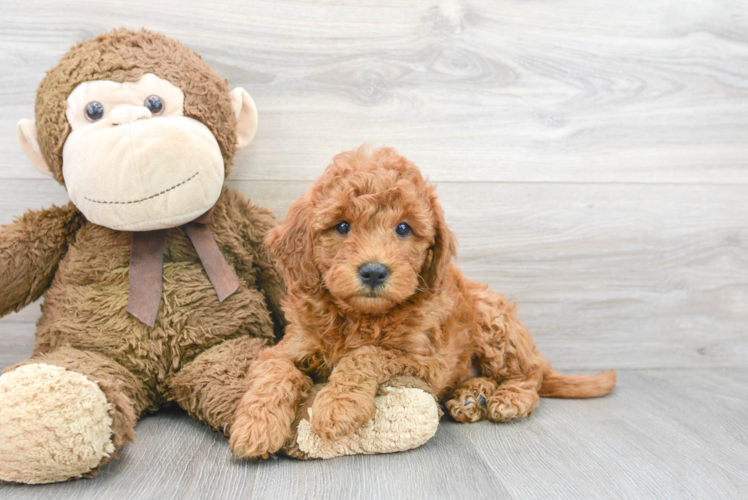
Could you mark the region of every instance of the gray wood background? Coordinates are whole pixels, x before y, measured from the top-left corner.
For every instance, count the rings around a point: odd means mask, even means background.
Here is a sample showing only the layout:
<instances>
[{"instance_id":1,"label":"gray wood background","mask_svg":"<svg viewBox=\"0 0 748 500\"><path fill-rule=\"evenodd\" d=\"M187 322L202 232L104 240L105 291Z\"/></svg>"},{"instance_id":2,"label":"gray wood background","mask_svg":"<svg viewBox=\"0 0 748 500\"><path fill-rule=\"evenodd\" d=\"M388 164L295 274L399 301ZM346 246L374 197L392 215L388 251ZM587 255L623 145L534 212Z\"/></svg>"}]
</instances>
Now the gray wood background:
<instances>
[{"instance_id":1,"label":"gray wood background","mask_svg":"<svg viewBox=\"0 0 748 500\"><path fill-rule=\"evenodd\" d=\"M545 401L528 422L505 425L443 423L436 438L420 449L403 454L303 463L282 459L259 463L235 461L223 440L177 411L143 419L138 428L138 442L96 479L43 487L0 487L2 498L202 497L306 497L653 498L748 497L748 395L745 384L748 362L748 8L746 0L512 1L251 1L2 1L0 10L0 224L27 210L67 202L65 190L30 167L15 140L16 121L33 117L34 90L45 73L71 44L118 26L147 27L178 39L200 53L233 86L244 86L259 105L260 127L254 143L238 155L229 183L282 217L290 205L320 173L334 154L364 143L393 146L418 164L438 186L447 217L460 242L459 262L466 275L513 296L542 353L558 368L569 371L619 368L620 386L611 397L593 401ZM0 368L26 358L31 351L38 304L0 320Z\"/></svg>"}]
</instances>

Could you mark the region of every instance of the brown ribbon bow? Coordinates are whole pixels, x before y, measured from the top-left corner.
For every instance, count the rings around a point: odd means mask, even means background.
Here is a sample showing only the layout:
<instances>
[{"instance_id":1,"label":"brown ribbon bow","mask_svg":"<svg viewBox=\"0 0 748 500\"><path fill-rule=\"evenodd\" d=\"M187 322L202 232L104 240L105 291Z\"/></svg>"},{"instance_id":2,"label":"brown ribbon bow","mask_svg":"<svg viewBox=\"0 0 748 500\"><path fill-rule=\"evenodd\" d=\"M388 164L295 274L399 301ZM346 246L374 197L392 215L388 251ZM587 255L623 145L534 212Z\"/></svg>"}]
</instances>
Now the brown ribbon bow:
<instances>
[{"instance_id":1,"label":"brown ribbon bow","mask_svg":"<svg viewBox=\"0 0 748 500\"><path fill-rule=\"evenodd\" d=\"M129 283L130 285L127 311L148 326L153 327L160 307L163 288L163 255L167 229L133 233L131 252ZM221 252L208 225L214 222L213 214L214 208L193 221L183 226L194 247L220 302L232 295L239 288L239 280Z\"/></svg>"}]
</instances>

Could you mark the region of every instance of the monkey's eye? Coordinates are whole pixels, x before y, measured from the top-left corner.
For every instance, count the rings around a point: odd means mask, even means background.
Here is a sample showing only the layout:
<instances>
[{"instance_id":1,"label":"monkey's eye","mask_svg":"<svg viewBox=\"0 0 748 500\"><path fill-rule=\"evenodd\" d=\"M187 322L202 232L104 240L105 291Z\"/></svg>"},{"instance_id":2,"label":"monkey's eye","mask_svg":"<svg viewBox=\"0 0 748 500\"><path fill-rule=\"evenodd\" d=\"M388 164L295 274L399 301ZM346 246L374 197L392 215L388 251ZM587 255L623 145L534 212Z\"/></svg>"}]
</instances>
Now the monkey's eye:
<instances>
[{"instance_id":1,"label":"monkey's eye","mask_svg":"<svg viewBox=\"0 0 748 500\"><path fill-rule=\"evenodd\" d=\"M86 105L85 115L87 119L91 122L95 122L99 120L103 117L105 111L103 106L100 102L96 101L92 101Z\"/></svg>"},{"instance_id":2,"label":"monkey's eye","mask_svg":"<svg viewBox=\"0 0 748 500\"><path fill-rule=\"evenodd\" d=\"M159 115L163 112L164 108L164 104L160 97L155 95L150 95L152 96L147 97L144 102L144 106L149 109L153 116Z\"/></svg>"},{"instance_id":3,"label":"monkey's eye","mask_svg":"<svg viewBox=\"0 0 748 500\"><path fill-rule=\"evenodd\" d=\"M347 235L350 231L350 225L348 222L344 221L335 226L336 231L340 234L343 235Z\"/></svg>"},{"instance_id":4,"label":"monkey's eye","mask_svg":"<svg viewBox=\"0 0 748 500\"><path fill-rule=\"evenodd\" d=\"M395 231L398 236L405 237L411 232L411 228L407 223L403 222L401 222L396 226Z\"/></svg>"}]
</instances>

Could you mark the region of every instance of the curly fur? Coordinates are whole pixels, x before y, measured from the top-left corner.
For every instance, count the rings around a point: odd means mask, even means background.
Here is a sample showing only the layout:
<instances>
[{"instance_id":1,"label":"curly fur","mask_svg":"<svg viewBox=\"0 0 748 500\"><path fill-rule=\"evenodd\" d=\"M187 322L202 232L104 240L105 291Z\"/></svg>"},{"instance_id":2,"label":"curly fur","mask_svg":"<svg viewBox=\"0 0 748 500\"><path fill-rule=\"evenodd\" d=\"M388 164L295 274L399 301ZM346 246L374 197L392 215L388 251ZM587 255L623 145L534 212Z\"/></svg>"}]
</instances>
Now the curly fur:
<instances>
[{"instance_id":1,"label":"curly fur","mask_svg":"<svg viewBox=\"0 0 748 500\"><path fill-rule=\"evenodd\" d=\"M263 351L250 368L249 378L255 381L237 408L236 422L231 433L233 447L243 456L265 456L278 450L288 437L298 401L304 397L314 379L330 382L317 394L312 407L312 429L327 439L348 435L372 417L377 386L395 374L421 378L444 401L451 416L459 422L473 422L483 419L501 423L530 416L539 403L539 396L566 397L596 397L609 393L615 385L615 371L568 377L558 374L536 349L528 330L517 319L515 307L500 294L466 279L451 261L456 253L455 237L447 226L433 186L425 181L416 166L387 147L372 152L364 148L339 154L305 196L293 204L284 223L269 232L266 241L279 263L290 290L283 307L289 322L284 339L273 348ZM358 276L359 265L376 260L390 269L386 284L373 290L366 288ZM413 229L407 237L397 236L393 229L402 221ZM333 228L342 221L350 223L350 233L342 235Z\"/></svg>"}]
</instances>

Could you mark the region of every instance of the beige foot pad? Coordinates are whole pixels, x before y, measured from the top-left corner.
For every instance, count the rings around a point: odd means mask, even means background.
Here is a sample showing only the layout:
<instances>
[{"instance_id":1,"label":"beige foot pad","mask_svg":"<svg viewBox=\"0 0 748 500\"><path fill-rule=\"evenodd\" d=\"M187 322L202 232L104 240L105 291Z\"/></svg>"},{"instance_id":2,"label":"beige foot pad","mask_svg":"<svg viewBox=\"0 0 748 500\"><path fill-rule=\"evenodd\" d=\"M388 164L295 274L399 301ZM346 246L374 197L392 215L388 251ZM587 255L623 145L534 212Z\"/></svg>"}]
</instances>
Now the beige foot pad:
<instances>
[{"instance_id":1,"label":"beige foot pad","mask_svg":"<svg viewBox=\"0 0 748 500\"><path fill-rule=\"evenodd\" d=\"M100 387L81 374L56 366L39 363L24 365L0 377L0 480L25 483L45 483L61 481L79 477L95 468L102 460L114 451L108 402Z\"/></svg>"},{"instance_id":2,"label":"beige foot pad","mask_svg":"<svg viewBox=\"0 0 748 500\"><path fill-rule=\"evenodd\" d=\"M421 389L388 387L382 395L376 397L376 410L373 418L352 435L332 441L325 440L314 433L309 420L304 419L299 422L297 442L300 449L312 458L331 458L344 455L386 453L409 450L422 445L430 439L436 432L440 416L438 406L432 396Z\"/></svg>"}]
</instances>

